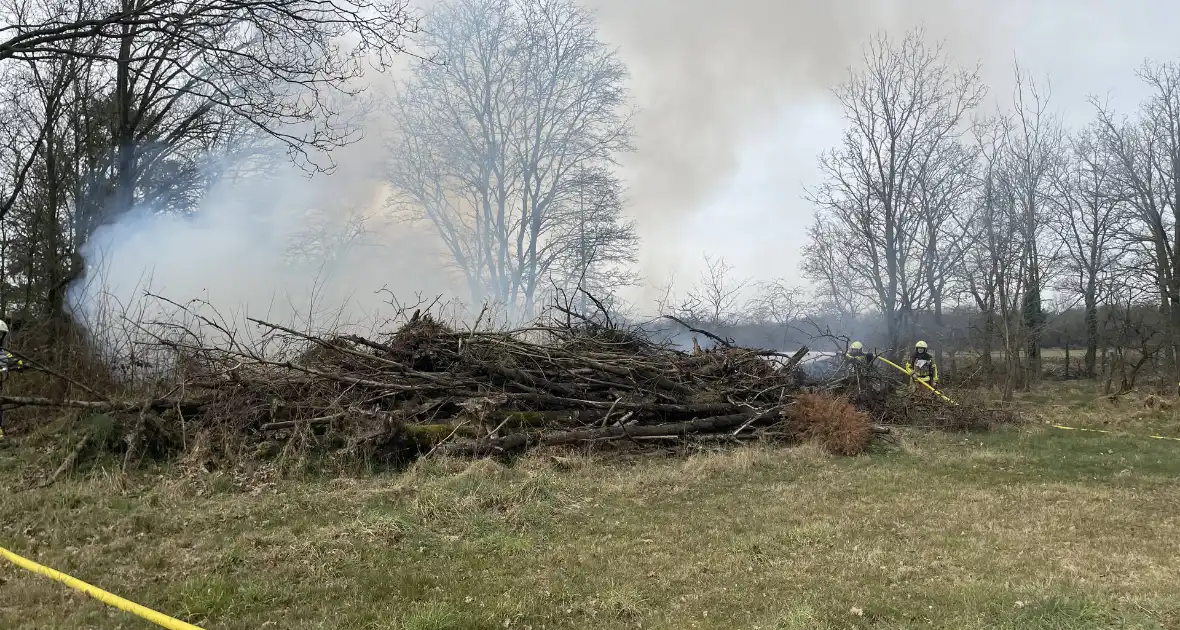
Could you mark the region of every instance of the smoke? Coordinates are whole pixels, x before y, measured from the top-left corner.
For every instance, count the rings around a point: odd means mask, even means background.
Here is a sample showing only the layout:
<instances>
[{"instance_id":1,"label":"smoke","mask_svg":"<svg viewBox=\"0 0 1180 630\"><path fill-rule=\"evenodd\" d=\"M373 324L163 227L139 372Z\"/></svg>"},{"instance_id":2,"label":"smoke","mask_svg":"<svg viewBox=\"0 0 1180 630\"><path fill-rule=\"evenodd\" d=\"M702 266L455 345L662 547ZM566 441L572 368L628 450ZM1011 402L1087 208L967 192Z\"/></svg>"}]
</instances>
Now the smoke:
<instances>
[{"instance_id":1,"label":"smoke","mask_svg":"<svg viewBox=\"0 0 1180 630\"><path fill-rule=\"evenodd\" d=\"M722 3L706 0L593 0L603 21L604 36L618 44L634 75L634 87L641 111L638 120L638 151L625 162L633 209L643 231L645 275L659 280L686 258L698 259L710 243L697 243L689 250L680 227L711 206L726 205L713 197L735 180L743 185L743 170L765 167L761 155L746 161L745 153L768 153L763 145L770 129L787 126L775 136L792 142L791 134L806 135L807 128L791 128L780 121L784 112L799 117L803 109L825 109L828 90L846 76L847 68L859 60L865 39L881 29L901 30L922 23L937 37L974 38L975 19L983 15L982 3L959 0L866 1L862 0L738 0ZM782 204L801 197L796 164L787 159L784 179L795 180L775 192ZM729 194L729 211L741 213L742 197ZM814 154L797 158L813 165ZM816 148L804 137L793 142ZM829 120L811 120L830 127Z\"/></svg>"},{"instance_id":2,"label":"smoke","mask_svg":"<svg viewBox=\"0 0 1180 630\"><path fill-rule=\"evenodd\" d=\"M391 297L412 301L415 295L457 295L432 240L422 227L392 220L384 204L387 192L382 175L382 142L375 136L334 152L335 171L311 176L290 164L264 174L215 182L192 215L163 214L150 207L136 208L96 231L81 249L86 271L69 289L67 302L77 319L108 346L125 342L131 328L173 317L175 309L168 301L189 305L197 314L224 319L233 333L247 332L246 316L309 329L325 327L364 327L389 314Z\"/></svg>"},{"instance_id":3,"label":"smoke","mask_svg":"<svg viewBox=\"0 0 1180 630\"><path fill-rule=\"evenodd\" d=\"M1130 6L1105 0L803 0L588 0L599 12L604 37L615 44L634 74L633 89L641 110L636 121L639 149L623 162L630 191L629 210L636 219L643 239L642 261L648 289L631 298L649 302L672 271L682 278L696 278L703 251L727 257L744 274L795 277L811 209L802 201L804 185L816 184L815 155L839 142L840 113L829 92L860 59L865 41L882 29L897 37L921 24L931 38L945 40L947 54L962 64L983 63L983 80L992 87L992 98L1010 103L1012 58L1039 77L1050 73L1054 82L1054 100L1082 116L1088 115L1084 97L1134 81L1130 71L1147 55L1173 56L1174 44L1162 17L1180 15L1180 8L1163 0L1150 0Z\"/></svg>"},{"instance_id":4,"label":"smoke","mask_svg":"<svg viewBox=\"0 0 1180 630\"><path fill-rule=\"evenodd\" d=\"M984 61L984 78L998 101L1008 97L1013 56L1034 74L1054 76L1054 98L1085 114L1084 95L1114 88L1145 56L1163 56L1174 44L1168 26L1180 12L1180 5L1150 0L1130 6L1099 0L794 0L585 0L600 16L601 36L616 46L630 69L637 106L637 151L623 158L622 171L630 189L627 209L641 231L642 290L625 296L646 308L672 271L682 278L696 278L703 251L726 257L744 277L794 276L811 211L802 200L803 185L815 183L815 154L837 142L841 121L828 92L860 58L866 38L884 29L896 35L922 24L931 37L947 40L947 53L964 64ZM83 251L88 275L70 289L70 306L93 322L111 304L130 312L156 309L142 296L145 289L181 301L202 297L220 308L281 320L341 318L356 322L380 311L388 295L374 293L383 287L404 298L417 292L461 296L431 231L391 220L384 209L383 148L378 125L367 123L365 141L336 152L337 172L310 178L293 167L263 179L218 183L194 217L160 217L143 207L94 234ZM319 251L291 257L292 247L308 234L321 234ZM363 218L363 238L349 239L350 230Z\"/></svg>"}]
</instances>

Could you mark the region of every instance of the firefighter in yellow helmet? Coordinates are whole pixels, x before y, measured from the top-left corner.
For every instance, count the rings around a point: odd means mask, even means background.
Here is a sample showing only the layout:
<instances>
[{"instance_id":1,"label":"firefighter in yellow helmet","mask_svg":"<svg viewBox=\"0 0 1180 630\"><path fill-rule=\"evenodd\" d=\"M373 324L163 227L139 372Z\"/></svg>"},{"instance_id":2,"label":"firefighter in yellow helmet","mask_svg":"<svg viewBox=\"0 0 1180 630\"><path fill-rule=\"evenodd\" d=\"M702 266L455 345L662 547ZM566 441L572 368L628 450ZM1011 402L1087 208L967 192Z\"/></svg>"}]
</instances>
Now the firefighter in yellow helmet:
<instances>
[{"instance_id":1,"label":"firefighter in yellow helmet","mask_svg":"<svg viewBox=\"0 0 1180 630\"><path fill-rule=\"evenodd\" d=\"M845 356L846 360L852 365L864 367L871 366L876 357L871 353L864 353L863 344L859 341L854 341L849 345L849 350Z\"/></svg>"},{"instance_id":2,"label":"firefighter in yellow helmet","mask_svg":"<svg viewBox=\"0 0 1180 630\"><path fill-rule=\"evenodd\" d=\"M934 388L938 388L939 380L938 369L933 357L929 354L928 345L925 341L918 341L915 345L914 353L907 361L905 368L915 380L919 380Z\"/></svg>"}]
</instances>

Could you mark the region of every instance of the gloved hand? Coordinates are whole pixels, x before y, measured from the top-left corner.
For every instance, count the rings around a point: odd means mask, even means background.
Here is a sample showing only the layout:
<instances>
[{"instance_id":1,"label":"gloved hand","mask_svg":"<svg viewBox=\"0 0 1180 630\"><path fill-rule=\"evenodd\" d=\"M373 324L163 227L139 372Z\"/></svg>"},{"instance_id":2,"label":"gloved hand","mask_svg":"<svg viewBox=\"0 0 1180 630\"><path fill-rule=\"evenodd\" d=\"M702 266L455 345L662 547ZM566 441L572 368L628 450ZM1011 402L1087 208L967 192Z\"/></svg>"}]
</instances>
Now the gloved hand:
<instances>
[{"instance_id":1,"label":"gloved hand","mask_svg":"<svg viewBox=\"0 0 1180 630\"><path fill-rule=\"evenodd\" d=\"M22 371L28 367L25 361L9 352L4 352L0 357L0 371Z\"/></svg>"}]
</instances>

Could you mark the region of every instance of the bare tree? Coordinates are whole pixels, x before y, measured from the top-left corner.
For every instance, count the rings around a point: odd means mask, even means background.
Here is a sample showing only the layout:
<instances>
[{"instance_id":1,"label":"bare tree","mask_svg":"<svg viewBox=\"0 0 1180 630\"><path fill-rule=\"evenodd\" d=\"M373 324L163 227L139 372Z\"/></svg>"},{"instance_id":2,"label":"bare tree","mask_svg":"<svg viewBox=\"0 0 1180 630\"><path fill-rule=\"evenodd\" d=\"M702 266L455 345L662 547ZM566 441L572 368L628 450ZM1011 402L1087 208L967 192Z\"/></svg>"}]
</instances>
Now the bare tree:
<instances>
[{"instance_id":1,"label":"bare tree","mask_svg":"<svg viewBox=\"0 0 1180 630\"><path fill-rule=\"evenodd\" d=\"M364 87L360 80L366 66L379 68L402 49L403 36L415 26L405 0L363 0L342 3L301 0L194 0L182 3L147 0L102 0L90 4L57 0L0 0L0 72L6 149L0 151L0 220L4 221L6 282L0 286L2 305L29 313L60 315L69 283L83 270L78 250L97 227L136 206L155 212L190 212L214 180L226 173L218 163L264 144L285 149L310 169L331 168L318 158L357 137L353 103Z\"/></svg>"},{"instance_id":2,"label":"bare tree","mask_svg":"<svg viewBox=\"0 0 1180 630\"><path fill-rule=\"evenodd\" d=\"M1039 381L1042 369L1039 337L1046 322L1042 301L1042 294L1048 279L1047 270L1054 266L1046 263L1056 257L1057 251L1045 252L1042 247L1049 224L1046 199L1051 195L1051 176L1062 148L1060 122L1048 110L1050 95L1047 86L1041 87L1022 71L1018 64L1014 64L1015 86L1013 100L1013 121L1006 144L1009 170L1008 177L1019 207L1023 247L1022 262L1025 276L1022 300L1023 324L1025 331L1027 359L1025 384L1031 385Z\"/></svg>"},{"instance_id":3,"label":"bare tree","mask_svg":"<svg viewBox=\"0 0 1180 630\"><path fill-rule=\"evenodd\" d=\"M86 143L79 143L79 130L74 124L81 94L91 94L88 83L91 63L86 58L68 55L57 59L9 64L5 69L5 89L12 90L7 109L14 116L11 122L16 130L12 138L13 160L5 165L14 182L1 218L6 224L11 250L6 271L10 279L20 284L18 304L23 312L42 305L49 314L60 315L66 286L80 266L73 261L73 203L79 180L78 155ZM13 296L6 292L3 301L10 305Z\"/></svg>"},{"instance_id":4,"label":"bare tree","mask_svg":"<svg viewBox=\"0 0 1180 630\"><path fill-rule=\"evenodd\" d=\"M1108 279L1108 286L1104 292L1108 296L1104 332L1111 344L1111 360L1107 365L1104 392L1110 395L1116 375L1119 383L1117 393L1126 393L1134 388L1142 368L1154 360L1168 345L1168 334L1166 321L1157 308L1153 308L1155 288L1150 278L1145 283L1140 275L1120 275Z\"/></svg>"},{"instance_id":5,"label":"bare tree","mask_svg":"<svg viewBox=\"0 0 1180 630\"><path fill-rule=\"evenodd\" d=\"M969 205L976 186L975 170L978 148L957 141L931 143L924 149L931 153L923 158L924 171L918 179L916 187L916 201L921 220L921 231L913 236L920 241L913 246L921 248L921 277L925 280L934 329L940 337L940 342L934 346L935 359L941 364L943 360L944 310L947 299L948 285L958 276L954 272L956 261L961 260L966 243L952 217L970 212L964 207Z\"/></svg>"},{"instance_id":6,"label":"bare tree","mask_svg":"<svg viewBox=\"0 0 1180 630\"><path fill-rule=\"evenodd\" d=\"M284 145L308 167L327 168L314 153L328 151L357 138L352 112L340 107L343 100L358 97L363 87L358 83L366 64L381 65L402 48L402 37L414 24L403 0L351 0L347 3L300 0L196 0L182 4L149 0L106 0L95 3L74 3L63 0L11 0L4 9L10 18L8 48L0 46L5 55L37 64L64 59L85 59L93 65L96 78L109 82L100 93L86 95L105 111L104 133L113 150L104 174L93 175L101 183L90 212L79 218L85 223L101 223L109 211L122 212L148 197L141 189L155 167L184 153L208 149L207 135L227 132L227 124L235 123Z\"/></svg>"},{"instance_id":7,"label":"bare tree","mask_svg":"<svg viewBox=\"0 0 1180 630\"><path fill-rule=\"evenodd\" d=\"M48 129L44 121L27 111L27 106L23 101L27 85L13 84L14 74L10 72L3 77L10 89L5 92L4 101L0 108L0 131L2 135L0 151L0 172L4 178L0 188L0 221L4 220L17 201L24 188L32 169L36 162Z\"/></svg>"},{"instance_id":8,"label":"bare tree","mask_svg":"<svg viewBox=\"0 0 1180 630\"><path fill-rule=\"evenodd\" d=\"M978 148L977 191L973 202L964 213L956 213L955 222L962 241L962 255L956 259L955 268L966 291L983 317L978 337L981 359L986 376L991 378L994 368L992 357L994 340L998 337L1003 340L1005 366L1004 397L1009 399L1014 391L1021 341L1018 318L1019 298L1023 290L1022 233L1014 189L1007 176L1009 172L1005 167L1011 123L1008 118L1001 116L977 121L974 127L975 142Z\"/></svg>"},{"instance_id":9,"label":"bare tree","mask_svg":"<svg viewBox=\"0 0 1180 630\"><path fill-rule=\"evenodd\" d=\"M625 66L597 36L593 15L570 0L453 0L437 5L429 15L425 43L443 63L423 62L415 66L395 106L398 134L392 145L391 183L399 193L398 207L431 222L448 248L451 261L464 274L473 300L491 299L531 312L540 286L566 270L556 268L582 247L583 213L607 215L615 204L586 204L585 173L598 173L593 194L602 200L616 196L617 179L605 175L614 166L617 153L631 149ZM632 238L618 223L598 233L605 238Z\"/></svg>"},{"instance_id":10,"label":"bare tree","mask_svg":"<svg viewBox=\"0 0 1180 630\"><path fill-rule=\"evenodd\" d=\"M920 186L937 181L935 161L945 156L947 146L958 142L964 115L978 105L985 92L978 79L978 69L956 70L947 61L942 44L928 45L920 28L896 43L883 34L873 39L865 49L863 70L850 71L848 80L835 90L849 124L840 147L823 155L819 163L827 181L809 196L819 209L812 237L822 236L807 249L807 273L814 281L826 285L843 284L835 278L844 276L851 291L876 306L885 316L891 346L897 349L912 327L915 313L928 307L939 282L928 281L933 261L926 219L944 216L943 205L927 203L928 217L924 215Z\"/></svg>"},{"instance_id":11,"label":"bare tree","mask_svg":"<svg viewBox=\"0 0 1180 630\"><path fill-rule=\"evenodd\" d=\"M1137 74L1152 90L1152 95L1141 107L1136 120L1121 118L1095 99L1102 140L1114 163L1113 179L1120 193L1126 197L1136 221L1137 232L1150 249L1152 276L1156 279L1161 309L1169 323L1168 347L1165 354L1175 382L1179 379L1177 354L1180 349L1180 62L1160 63L1145 62Z\"/></svg>"},{"instance_id":12,"label":"bare tree","mask_svg":"<svg viewBox=\"0 0 1180 630\"><path fill-rule=\"evenodd\" d=\"M857 275L857 271L846 264L845 257L849 248L847 231L834 220L818 214L807 229L808 243L801 269L804 275L812 281L814 288L814 299L821 311L837 314L843 319L850 320L873 304L872 293L863 290L864 280Z\"/></svg>"},{"instance_id":13,"label":"bare tree","mask_svg":"<svg viewBox=\"0 0 1180 630\"><path fill-rule=\"evenodd\" d=\"M579 294L579 308L586 313L588 293L604 297L615 293L619 288L636 284L635 274L629 268L636 262L639 243L634 222L623 217L623 203L620 184L616 175L605 169L592 170L584 169L572 178L571 186L576 189L576 199L573 194L555 213L565 213L569 216L557 217L553 239L553 247L557 258L552 271L556 285L567 291L577 288L583 289Z\"/></svg>"},{"instance_id":14,"label":"bare tree","mask_svg":"<svg viewBox=\"0 0 1180 630\"><path fill-rule=\"evenodd\" d=\"M783 278L758 283L755 296L751 302L751 316L756 324L772 327L767 340L779 347L785 347L791 335L791 326L799 322L808 306L804 292L800 287L787 283Z\"/></svg>"},{"instance_id":15,"label":"bare tree","mask_svg":"<svg viewBox=\"0 0 1180 630\"><path fill-rule=\"evenodd\" d=\"M705 268L696 287L689 291L676 310L679 316L688 322L707 325L717 329L723 329L733 327L741 321L747 313L745 292L751 285L750 278L734 277L734 268L722 258L715 258L704 255Z\"/></svg>"},{"instance_id":16,"label":"bare tree","mask_svg":"<svg viewBox=\"0 0 1180 630\"><path fill-rule=\"evenodd\" d=\"M1063 274L1062 290L1082 295L1084 313L1086 348L1082 375L1095 378L1099 340L1098 306L1106 299L1102 290L1110 284L1103 279L1116 271L1122 245L1117 242L1122 228L1129 219L1124 211L1123 197L1115 182L1113 158L1105 149L1100 140L1101 129L1095 125L1076 133L1070 140L1068 154L1053 174L1052 183L1053 195L1048 199L1057 211L1051 224L1064 246L1067 273Z\"/></svg>"}]
</instances>

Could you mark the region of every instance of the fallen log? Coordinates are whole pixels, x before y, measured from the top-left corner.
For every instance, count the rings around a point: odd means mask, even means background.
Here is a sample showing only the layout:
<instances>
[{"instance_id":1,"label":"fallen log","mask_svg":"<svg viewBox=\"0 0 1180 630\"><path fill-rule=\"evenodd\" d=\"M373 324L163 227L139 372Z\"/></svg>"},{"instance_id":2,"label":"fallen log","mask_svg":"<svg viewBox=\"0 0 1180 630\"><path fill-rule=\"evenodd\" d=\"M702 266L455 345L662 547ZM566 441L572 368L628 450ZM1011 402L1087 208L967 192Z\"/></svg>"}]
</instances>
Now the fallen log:
<instances>
[{"instance_id":1,"label":"fallen log","mask_svg":"<svg viewBox=\"0 0 1180 630\"><path fill-rule=\"evenodd\" d=\"M695 394L695 390L688 386L674 382L664 377L654 373L649 369L636 369L606 364L587 357L579 360L583 364L598 370L633 380L642 380L648 382L657 387L680 394L691 395Z\"/></svg>"},{"instance_id":2,"label":"fallen log","mask_svg":"<svg viewBox=\"0 0 1180 630\"><path fill-rule=\"evenodd\" d=\"M105 412L137 411L144 408L154 411L164 411L178 409L185 413L195 413L214 400L212 396L194 399L159 398L144 400L117 400L97 401L62 399L54 399L42 397L0 395L0 405L52 407L86 409Z\"/></svg>"},{"instance_id":3,"label":"fallen log","mask_svg":"<svg viewBox=\"0 0 1180 630\"><path fill-rule=\"evenodd\" d=\"M805 346L801 346L788 360L784 366L784 369L788 371L796 367L809 352L809 348Z\"/></svg>"},{"instance_id":4,"label":"fallen log","mask_svg":"<svg viewBox=\"0 0 1180 630\"><path fill-rule=\"evenodd\" d=\"M724 403L693 403L681 404L614 401L602 401L575 399L544 394L522 393L509 393L507 399L582 408L631 410L664 413L698 414L703 415L732 413L741 407L736 405Z\"/></svg>"},{"instance_id":5,"label":"fallen log","mask_svg":"<svg viewBox=\"0 0 1180 630\"><path fill-rule=\"evenodd\" d=\"M676 423L645 425L628 425L555 432L526 432L510 434L505 437L457 442L440 446L438 450L440 454L471 457L509 452L539 446L556 446L588 441L598 441L633 437L678 436L695 433L711 433L720 431L752 421L756 423L778 418L783 407L776 407L759 412L717 416Z\"/></svg>"}]
</instances>

